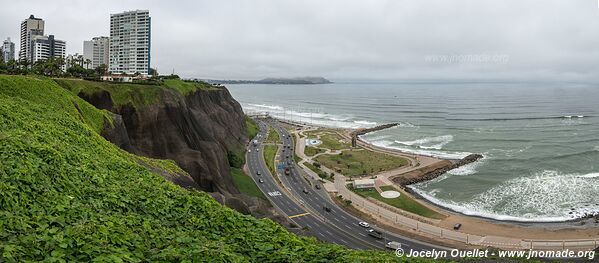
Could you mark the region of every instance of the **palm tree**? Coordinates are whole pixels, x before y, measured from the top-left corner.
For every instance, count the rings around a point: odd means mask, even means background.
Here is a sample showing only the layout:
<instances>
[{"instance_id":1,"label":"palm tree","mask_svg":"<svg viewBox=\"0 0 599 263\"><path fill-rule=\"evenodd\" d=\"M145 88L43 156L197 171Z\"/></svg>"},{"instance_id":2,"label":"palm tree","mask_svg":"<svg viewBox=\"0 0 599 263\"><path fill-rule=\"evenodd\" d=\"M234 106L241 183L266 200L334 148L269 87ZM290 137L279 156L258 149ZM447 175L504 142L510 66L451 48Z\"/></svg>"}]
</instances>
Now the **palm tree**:
<instances>
[{"instance_id":1,"label":"palm tree","mask_svg":"<svg viewBox=\"0 0 599 263\"><path fill-rule=\"evenodd\" d=\"M86 68L87 69L89 69L89 65L93 62L89 59L85 59L84 64L85 62Z\"/></svg>"}]
</instances>

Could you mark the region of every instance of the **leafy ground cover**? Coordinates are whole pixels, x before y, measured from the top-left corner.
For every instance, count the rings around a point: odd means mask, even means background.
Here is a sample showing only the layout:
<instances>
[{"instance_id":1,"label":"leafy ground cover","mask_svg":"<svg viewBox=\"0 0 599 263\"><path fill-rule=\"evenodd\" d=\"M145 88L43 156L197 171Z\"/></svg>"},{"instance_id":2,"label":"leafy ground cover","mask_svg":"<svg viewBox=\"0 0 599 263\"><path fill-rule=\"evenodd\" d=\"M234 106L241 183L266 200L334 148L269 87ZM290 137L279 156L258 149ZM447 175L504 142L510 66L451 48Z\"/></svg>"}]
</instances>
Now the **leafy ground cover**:
<instances>
[{"instance_id":1,"label":"leafy ground cover","mask_svg":"<svg viewBox=\"0 0 599 263\"><path fill-rule=\"evenodd\" d=\"M409 261L397 258L392 253L380 251L357 251L291 234L271 220L260 220L240 214L219 204L206 193L186 190L167 181L139 163L139 158L121 150L100 136L97 129L102 122L106 113L93 107L48 79L29 77L0 75L0 262L46 261L51 262L230 262L372 262ZM157 161L156 167L181 171L168 162ZM409 262L430 262L410 259Z\"/></svg>"},{"instance_id":2,"label":"leafy ground cover","mask_svg":"<svg viewBox=\"0 0 599 263\"><path fill-rule=\"evenodd\" d=\"M81 93L88 94L92 94L99 91L106 91L110 93L113 103L117 106L121 106L130 104L137 108L149 105L160 103L160 94L166 89L172 89L184 95L196 90L218 90L220 89L206 83L192 82L187 82L177 79L168 79L163 81L162 85L104 82L83 80L79 79L55 79L54 81L64 88L75 94Z\"/></svg>"}]
</instances>

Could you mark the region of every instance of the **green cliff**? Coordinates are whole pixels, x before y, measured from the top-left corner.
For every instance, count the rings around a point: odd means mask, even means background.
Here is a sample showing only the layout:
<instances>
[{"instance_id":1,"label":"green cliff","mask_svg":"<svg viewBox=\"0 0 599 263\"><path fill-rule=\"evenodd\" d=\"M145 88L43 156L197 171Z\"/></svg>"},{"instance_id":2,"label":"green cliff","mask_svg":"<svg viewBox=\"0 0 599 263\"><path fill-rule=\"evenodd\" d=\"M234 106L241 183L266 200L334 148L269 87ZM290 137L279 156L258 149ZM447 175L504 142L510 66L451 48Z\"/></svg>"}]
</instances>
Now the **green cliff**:
<instances>
[{"instance_id":1,"label":"green cliff","mask_svg":"<svg viewBox=\"0 0 599 263\"><path fill-rule=\"evenodd\" d=\"M335 245L321 243L312 238L297 237L269 219L259 220L222 206L207 194L196 190L186 190L164 179L164 173L174 176L189 176L171 161L162 161L136 156L121 149L103 138L100 134L106 122L111 120L111 112L100 110L58 85L51 79L33 77L0 75L0 262L48 261L59 262L78 262L99 261L122 262L157 261L172 262L182 261L233 262L357 262L398 260L393 254L379 251L354 251Z\"/></svg>"}]
</instances>

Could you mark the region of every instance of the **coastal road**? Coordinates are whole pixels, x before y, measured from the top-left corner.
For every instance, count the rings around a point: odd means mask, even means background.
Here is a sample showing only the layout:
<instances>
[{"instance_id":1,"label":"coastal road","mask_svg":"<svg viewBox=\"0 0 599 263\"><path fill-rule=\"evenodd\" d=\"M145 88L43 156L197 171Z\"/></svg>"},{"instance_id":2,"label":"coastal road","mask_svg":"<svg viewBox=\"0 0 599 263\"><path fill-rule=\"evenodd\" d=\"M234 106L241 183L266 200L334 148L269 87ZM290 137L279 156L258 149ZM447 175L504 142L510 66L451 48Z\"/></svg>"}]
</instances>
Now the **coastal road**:
<instances>
[{"instance_id":1,"label":"coastal road","mask_svg":"<svg viewBox=\"0 0 599 263\"><path fill-rule=\"evenodd\" d=\"M308 229L306 233L315 236L322 241L334 243L357 249L384 249L387 241L396 241L401 243L404 250L418 250L447 249L441 247L414 240L388 232L382 230L384 239L377 239L368 235L367 229L357 225L361 220L346 212L334 203L323 189L316 189L314 185L320 182L309 182L303 174L303 170L297 168L294 162L293 155L294 143L288 132L277 123L266 123L258 120L260 131L256 138L257 144L251 143L246 157L250 174L260 189L276 208L302 229ZM263 143L267 135L268 125L272 125L278 134L284 147L278 154L278 161L274 166L290 167L290 175L272 175L267 168L263 156ZM282 170L279 174L285 174Z\"/></svg>"},{"instance_id":2,"label":"coastal road","mask_svg":"<svg viewBox=\"0 0 599 263\"><path fill-rule=\"evenodd\" d=\"M350 248L359 249L374 249L378 247L371 244L354 238L352 234L343 232L329 224L324 223L314 215L299 202L291 197L286 189L282 189L275 179L270 173L264 161L263 154L263 142L267 135L268 126L262 122L258 122L260 127L260 131L256 138L258 144L251 143L246 155L247 165L251 176L259 188L276 208L282 213L288 217L290 221L297 225L302 229L306 229L306 233L314 236L323 241L343 245Z\"/></svg>"},{"instance_id":3,"label":"coastal road","mask_svg":"<svg viewBox=\"0 0 599 263\"><path fill-rule=\"evenodd\" d=\"M383 232L383 239L377 239L368 235L367 229L358 225L361 219L355 217L336 205L329 197L319 181L310 180L309 176L305 176L305 172L294 163L293 153L294 141L290 134L276 121L269 122L277 132L283 143L284 147L279 159L290 169L290 175L285 175L281 176L281 181L286 188L290 189L292 193L295 197L303 202L312 213L318 214L326 223L331 224L343 232L352 233L354 239L369 243L384 250L386 242L392 241L401 242L403 250L415 250L448 249L437 246L405 237L377 228L379 231ZM316 189L316 185L321 185L320 189ZM326 211L323 207L327 207L330 211Z\"/></svg>"}]
</instances>

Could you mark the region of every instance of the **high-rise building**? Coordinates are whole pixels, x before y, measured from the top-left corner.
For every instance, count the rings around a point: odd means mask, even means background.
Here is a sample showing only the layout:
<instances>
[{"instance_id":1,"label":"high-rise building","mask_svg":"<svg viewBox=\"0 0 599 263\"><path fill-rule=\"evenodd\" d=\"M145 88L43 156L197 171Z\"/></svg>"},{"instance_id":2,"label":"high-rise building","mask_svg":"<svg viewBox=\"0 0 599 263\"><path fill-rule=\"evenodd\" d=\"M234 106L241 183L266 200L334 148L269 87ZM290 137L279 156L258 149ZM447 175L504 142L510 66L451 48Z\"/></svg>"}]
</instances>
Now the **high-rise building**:
<instances>
[{"instance_id":1,"label":"high-rise building","mask_svg":"<svg viewBox=\"0 0 599 263\"><path fill-rule=\"evenodd\" d=\"M32 50L33 48L31 40L36 36L44 36L44 20L39 18L35 18L33 14L28 18L21 22L20 42L19 59L24 60L33 61L33 55Z\"/></svg>"},{"instance_id":2,"label":"high-rise building","mask_svg":"<svg viewBox=\"0 0 599 263\"><path fill-rule=\"evenodd\" d=\"M61 40L55 39L54 35L48 36L34 36L31 40L32 52L32 58L31 62L34 63L41 60L46 60L51 57L59 57L64 59L66 54L66 42Z\"/></svg>"},{"instance_id":3,"label":"high-rise building","mask_svg":"<svg viewBox=\"0 0 599 263\"><path fill-rule=\"evenodd\" d=\"M136 10L115 14L111 14L110 28L109 69L113 74L134 74L138 73L147 76L150 68L151 23L151 19L148 10Z\"/></svg>"},{"instance_id":4,"label":"high-rise building","mask_svg":"<svg viewBox=\"0 0 599 263\"><path fill-rule=\"evenodd\" d=\"M90 68L94 69L101 65L109 66L109 37L95 37L90 41L84 41L84 49L83 53L84 59L88 59L91 61Z\"/></svg>"},{"instance_id":5,"label":"high-rise building","mask_svg":"<svg viewBox=\"0 0 599 263\"><path fill-rule=\"evenodd\" d=\"M7 62L15 59L15 44L10 40L12 39L8 38L3 42L3 44L1 48L2 57L4 60L4 62Z\"/></svg>"}]
</instances>

